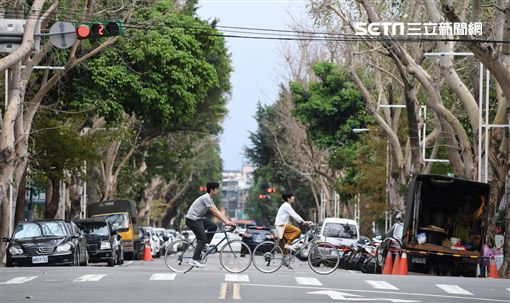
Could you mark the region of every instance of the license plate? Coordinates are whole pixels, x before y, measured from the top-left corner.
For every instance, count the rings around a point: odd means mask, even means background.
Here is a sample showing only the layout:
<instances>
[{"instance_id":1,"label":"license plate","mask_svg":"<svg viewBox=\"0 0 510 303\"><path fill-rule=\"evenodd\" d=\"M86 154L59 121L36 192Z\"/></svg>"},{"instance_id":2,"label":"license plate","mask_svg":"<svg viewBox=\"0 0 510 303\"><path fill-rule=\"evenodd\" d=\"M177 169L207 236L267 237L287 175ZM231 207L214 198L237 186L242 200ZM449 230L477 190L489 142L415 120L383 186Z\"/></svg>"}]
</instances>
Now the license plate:
<instances>
[{"instance_id":1,"label":"license plate","mask_svg":"<svg viewBox=\"0 0 510 303\"><path fill-rule=\"evenodd\" d=\"M414 257L412 257L411 260L412 263L422 264L426 264L426 258Z\"/></svg>"},{"instance_id":2,"label":"license plate","mask_svg":"<svg viewBox=\"0 0 510 303\"><path fill-rule=\"evenodd\" d=\"M33 256L32 258L32 262L33 264L44 263L48 263L48 256Z\"/></svg>"}]
</instances>

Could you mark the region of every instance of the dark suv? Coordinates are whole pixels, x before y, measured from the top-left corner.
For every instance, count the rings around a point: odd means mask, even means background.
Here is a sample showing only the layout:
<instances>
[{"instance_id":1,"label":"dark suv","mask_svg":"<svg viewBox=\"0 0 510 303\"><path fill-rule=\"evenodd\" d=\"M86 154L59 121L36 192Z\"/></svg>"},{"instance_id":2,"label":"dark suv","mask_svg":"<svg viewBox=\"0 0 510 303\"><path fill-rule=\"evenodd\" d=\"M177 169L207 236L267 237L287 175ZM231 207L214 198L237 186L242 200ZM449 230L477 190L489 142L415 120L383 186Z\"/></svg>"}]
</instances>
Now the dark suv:
<instances>
[{"instance_id":1,"label":"dark suv","mask_svg":"<svg viewBox=\"0 0 510 303\"><path fill-rule=\"evenodd\" d=\"M119 265L123 264L124 258L124 254L120 234L119 236L118 232L128 231L121 229L113 230L111 224L104 218L90 218L88 219L84 219L76 220L75 222L84 233L87 240L87 249L89 256L89 261L94 263L101 262L107 262L109 266Z\"/></svg>"}]
</instances>

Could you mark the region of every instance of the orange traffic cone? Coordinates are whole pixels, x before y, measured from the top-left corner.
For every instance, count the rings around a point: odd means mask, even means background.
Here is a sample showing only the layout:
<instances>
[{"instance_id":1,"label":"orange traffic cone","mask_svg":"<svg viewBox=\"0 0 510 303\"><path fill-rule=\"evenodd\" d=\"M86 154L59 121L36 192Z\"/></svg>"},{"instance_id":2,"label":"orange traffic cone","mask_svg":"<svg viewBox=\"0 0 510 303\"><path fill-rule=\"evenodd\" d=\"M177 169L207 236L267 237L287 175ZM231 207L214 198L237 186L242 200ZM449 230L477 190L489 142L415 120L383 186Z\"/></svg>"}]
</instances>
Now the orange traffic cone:
<instances>
[{"instance_id":1,"label":"orange traffic cone","mask_svg":"<svg viewBox=\"0 0 510 303\"><path fill-rule=\"evenodd\" d=\"M408 264L407 255L405 251L402 252L402 257L401 257L399 265L398 272L397 274L402 275L408 275Z\"/></svg>"},{"instance_id":2,"label":"orange traffic cone","mask_svg":"<svg viewBox=\"0 0 510 303\"><path fill-rule=\"evenodd\" d=\"M397 251L396 255L392 270L391 274L395 275L399 274L400 257L399 251L398 253Z\"/></svg>"},{"instance_id":3,"label":"orange traffic cone","mask_svg":"<svg viewBox=\"0 0 510 303\"><path fill-rule=\"evenodd\" d=\"M497 269L497 267L495 263L494 256L490 256L489 274L488 277L491 278L498 279L500 278L499 273Z\"/></svg>"},{"instance_id":4,"label":"orange traffic cone","mask_svg":"<svg viewBox=\"0 0 510 303\"><path fill-rule=\"evenodd\" d=\"M152 255L151 251L150 244L146 244L144 248L144 253L143 260L146 261L152 261L153 259L152 260Z\"/></svg>"},{"instance_id":5,"label":"orange traffic cone","mask_svg":"<svg viewBox=\"0 0 510 303\"><path fill-rule=\"evenodd\" d=\"M392 263L393 265L392 257L392 253L389 251L388 251L383 270L383 274L391 274L392 272Z\"/></svg>"}]
</instances>

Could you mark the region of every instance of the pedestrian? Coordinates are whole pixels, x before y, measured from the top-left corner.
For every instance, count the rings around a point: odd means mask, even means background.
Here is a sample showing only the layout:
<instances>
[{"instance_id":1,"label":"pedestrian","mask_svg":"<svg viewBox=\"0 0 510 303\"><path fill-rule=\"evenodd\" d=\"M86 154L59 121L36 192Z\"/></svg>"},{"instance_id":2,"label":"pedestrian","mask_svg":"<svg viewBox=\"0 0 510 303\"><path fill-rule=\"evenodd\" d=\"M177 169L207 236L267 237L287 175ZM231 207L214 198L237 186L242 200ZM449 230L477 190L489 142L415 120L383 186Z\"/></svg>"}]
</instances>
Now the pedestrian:
<instances>
[{"instance_id":1,"label":"pedestrian","mask_svg":"<svg viewBox=\"0 0 510 303\"><path fill-rule=\"evenodd\" d=\"M190 230L192 230L196 236L197 243L193 257L188 263L193 266L201 268L205 266L199 262L201 257L201 251L206 245L206 243L210 243L214 235L213 233L206 234L206 231L216 231L217 226L205 217L208 210L216 217L225 223L226 225L235 226L235 224L231 221L222 213L217 208L214 203L213 198L217 196L219 192L219 183L215 182L208 182L206 186L206 193L195 200L191 205L186 215L186 224Z\"/></svg>"},{"instance_id":2,"label":"pedestrian","mask_svg":"<svg viewBox=\"0 0 510 303\"><path fill-rule=\"evenodd\" d=\"M278 211L275 220L275 225L278 233L284 233L279 235L281 239L279 243L285 255L286 250L292 251L296 251L292 246L292 242L300 237L301 233L300 229L290 223L290 216L299 224L303 224L308 225L314 224L310 221L305 221L300 215L296 213L292 207L292 205L295 201L295 195L291 192L284 192L282 195L283 202Z\"/></svg>"}]
</instances>

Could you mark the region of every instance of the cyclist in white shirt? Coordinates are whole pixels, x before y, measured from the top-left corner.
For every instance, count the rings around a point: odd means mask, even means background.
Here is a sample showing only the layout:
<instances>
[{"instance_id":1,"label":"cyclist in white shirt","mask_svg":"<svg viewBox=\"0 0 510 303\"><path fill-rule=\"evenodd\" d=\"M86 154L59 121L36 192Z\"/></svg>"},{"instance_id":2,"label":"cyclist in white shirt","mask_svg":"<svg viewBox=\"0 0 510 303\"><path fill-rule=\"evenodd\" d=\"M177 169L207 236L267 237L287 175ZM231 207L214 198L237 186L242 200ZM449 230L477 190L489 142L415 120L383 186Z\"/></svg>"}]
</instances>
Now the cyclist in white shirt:
<instances>
[{"instance_id":1,"label":"cyclist in white shirt","mask_svg":"<svg viewBox=\"0 0 510 303\"><path fill-rule=\"evenodd\" d=\"M300 238L301 232L299 228L291 224L289 220L291 216L298 224L312 225L312 221L306 221L298 214L294 211L291 205L295 202L295 195L291 192L284 192L282 195L283 202L278 211L275 220L275 225L277 229L284 227L282 242L281 240L279 244L285 254L286 250L294 251L295 250L291 245L294 240Z\"/></svg>"}]
</instances>

